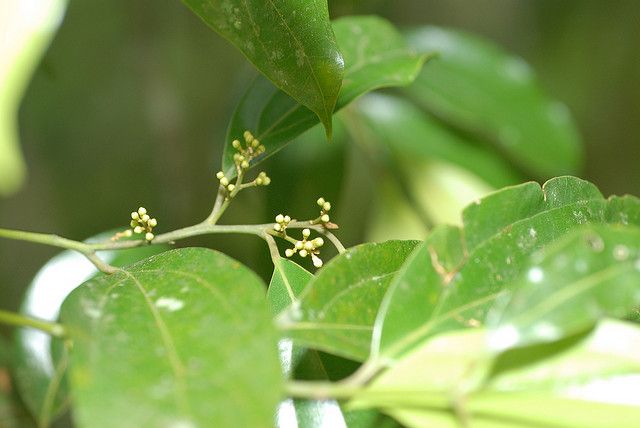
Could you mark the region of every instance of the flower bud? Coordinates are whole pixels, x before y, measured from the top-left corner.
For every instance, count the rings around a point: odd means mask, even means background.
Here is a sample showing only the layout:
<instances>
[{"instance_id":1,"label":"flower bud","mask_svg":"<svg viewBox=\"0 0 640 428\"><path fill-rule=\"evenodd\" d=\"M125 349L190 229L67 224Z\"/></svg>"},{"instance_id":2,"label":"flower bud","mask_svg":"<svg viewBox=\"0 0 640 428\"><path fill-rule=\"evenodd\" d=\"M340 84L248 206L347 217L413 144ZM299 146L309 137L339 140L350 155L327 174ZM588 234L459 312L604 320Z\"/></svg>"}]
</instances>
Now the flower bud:
<instances>
[{"instance_id":1,"label":"flower bud","mask_svg":"<svg viewBox=\"0 0 640 428\"><path fill-rule=\"evenodd\" d=\"M153 240L155 236L154 235L153 233L149 232L145 234L145 238L148 242L149 241Z\"/></svg>"},{"instance_id":2,"label":"flower bud","mask_svg":"<svg viewBox=\"0 0 640 428\"><path fill-rule=\"evenodd\" d=\"M324 240L320 237L313 239L313 243L316 248L322 247L324 244Z\"/></svg>"},{"instance_id":3,"label":"flower bud","mask_svg":"<svg viewBox=\"0 0 640 428\"><path fill-rule=\"evenodd\" d=\"M311 233L310 229L306 228L304 230L303 228L302 235L306 238L308 238L309 237Z\"/></svg>"},{"instance_id":4,"label":"flower bud","mask_svg":"<svg viewBox=\"0 0 640 428\"><path fill-rule=\"evenodd\" d=\"M319 268L323 266L323 261L318 257L314 254L311 255L313 264L316 268Z\"/></svg>"},{"instance_id":5,"label":"flower bud","mask_svg":"<svg viewBox=\"0 0 640 428\"><path fill-rule=\"evenodd\" d=\"M286 249L285 252L286 257L292 257L295 253L296 252L292 249Z\"/></svg>"}]
</instances>

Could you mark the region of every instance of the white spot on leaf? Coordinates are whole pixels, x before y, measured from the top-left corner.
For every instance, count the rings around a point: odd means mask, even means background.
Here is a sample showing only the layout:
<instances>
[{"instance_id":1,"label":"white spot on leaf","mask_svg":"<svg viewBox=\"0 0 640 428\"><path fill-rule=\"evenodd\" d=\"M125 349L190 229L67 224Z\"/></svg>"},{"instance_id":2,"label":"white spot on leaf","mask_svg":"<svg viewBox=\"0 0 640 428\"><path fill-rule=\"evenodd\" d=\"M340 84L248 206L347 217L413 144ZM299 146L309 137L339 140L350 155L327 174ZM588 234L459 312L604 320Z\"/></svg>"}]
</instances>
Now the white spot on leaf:
<instances>
[{"instance_id":1,"label":"white spot on leaf","mask_svg":"<svg viewBox=\"0 0 640 428\"><path fill-rule=\"evenodd\" d=\"M172 312L180 310L184 307L184 302L180 300L170 297L160 297L155 304L157 308L161 308Z\"/></svg>"}]
</instances>

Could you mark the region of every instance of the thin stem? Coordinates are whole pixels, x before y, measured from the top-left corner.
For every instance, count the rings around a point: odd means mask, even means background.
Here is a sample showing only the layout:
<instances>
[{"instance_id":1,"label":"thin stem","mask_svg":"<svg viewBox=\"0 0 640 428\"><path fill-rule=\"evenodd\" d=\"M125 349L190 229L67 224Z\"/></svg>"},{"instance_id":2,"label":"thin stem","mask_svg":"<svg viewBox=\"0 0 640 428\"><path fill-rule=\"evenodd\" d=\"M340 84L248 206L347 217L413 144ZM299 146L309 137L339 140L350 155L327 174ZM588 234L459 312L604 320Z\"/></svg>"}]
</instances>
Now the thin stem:
<instances>
[{"instance_id":1,"label":"thin stem","mask_svg":"<svg viewBox=\"0 0 640 428\"><path fill-rule=\"evenodd\" d=\"M361 386L347 385L339 383L324 382L318 381L288 381L285 386L285 391L288 397L310 399L314 400L335 399L349 399L364 390Z\"/></svg>"},{"instance_id":2,"label":"thin stem","mask_svg":"<svg viewBox=\"0 0 640 428\"><path fill-rule=\"evenodd\" d=\"M325 229L320 233L323 233L332 243L336 248L340 254L347 252L345 248L336 236L331 232Z\"/></svg>"},{"instance_id":3,"label":"thin stem","mask_svg":"<svg viewBox=\"0 0 640 428\"><path fill-rule=\"evenodd\" d=\"M219 186L219 188L215 202L211 213L205 222L212 225L217 223L217 222L222 215L226 209L228 205L227 194L227 190L223 186ZM226 201L226 207L224 205Z\"/></svg>"},{"instance_id":4,"label":"thin stem","mask_svg":"<svg viewBox=\"0 0 640 428\"><path fill-rule=\"evenodd\" d=\"M46 321L24 316L17 313L0 310L0 323L23 327L27 327L34 328L56 337L65 337L65 330L63 326L57 323Z\"/></svg>"}]
</instances>

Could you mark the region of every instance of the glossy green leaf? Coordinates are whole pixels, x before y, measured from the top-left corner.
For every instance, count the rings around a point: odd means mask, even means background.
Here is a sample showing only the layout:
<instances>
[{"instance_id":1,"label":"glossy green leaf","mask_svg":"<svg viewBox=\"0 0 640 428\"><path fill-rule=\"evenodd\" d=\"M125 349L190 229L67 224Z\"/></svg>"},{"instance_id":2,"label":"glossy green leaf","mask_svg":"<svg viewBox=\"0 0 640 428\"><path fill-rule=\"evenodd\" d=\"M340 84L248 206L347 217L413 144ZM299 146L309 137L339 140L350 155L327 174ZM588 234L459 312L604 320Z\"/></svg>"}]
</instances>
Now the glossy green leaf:
<instances>
[{"instance_id":1,"label":"glossy green leaf","mask_svg":"<svg viewBox=\"0 0 640 428\"><path fill-rule=\"evenodd\" d=\"M529 183L504 189L470 205L463 212L464 229L445 227L435 232L416 251L402 269L392 285L381 306L375 328L372 354L384 360L396 358L429 336L445 331L484 325L488 312L498 297L514 286L514 281L526 270L530 255L583 224L625 224L637 221L640 202L637 198L629 197L604 199L596 187L585 181L571 177L560 177L549 181L541 188L537 183Z\"/></svg>"},{"instance_id":2,"label":"glossy green leaf","mask_svg":"<svg viewBox=\"0 0 640 428\"><path fill-rule=\"evenodd\" d=\"M393 277L417 243L417 241L390 241L379 244L366 244L355 247L331 260L325 267L321 269L302 294L298 303L285 313L282 319L288 335L293 338L296 343L361 361L369 355L372 329L380 303Z\"/></svg>"},{"instance_id":3,"label":"glossy green leaf","mask_svg":"<svg viewBox=\"0 0 640 428\"><path fill-rule=\"evenodd\" d=\"M3 32L3 42L0 46L0 114L0 197L9 195L17 191L24 181L26 175L24 162L19 145L18 112L20 101L39 60L60 24L66 7L66 0L45 0L29 3L22 0L3 0L0 16L0 26Z\"/></svg>"},{"instance_id":4,"label":"glossy green leaf","mask_svg":"<svg viewBox=\"0 0 640 428\"><path fill-rule=\"evenodd\" d=\"M472 35L449 29L434 27L423 27L408 34L409 43L421 52L437 52L437 56L424 70L415 83L407 93L430 112L456 126L472 132L493 143L524 170L542 177L578 172L582 164L582 151L580 139L575 125L566 107L562 104L549 98L540 87L530 67L520 58L509 55L493 44Z\"/></svg>"},{"instance_id":5,"label":"glossy green leaf","mask_svg":"<svg viewBox=\"0 0 640 428\"><path fill-rule=\"evenodd\" d=\"M64 376L68 361L66 348L62 341L37 330L24 328L16 328L14 341L15 355L14 371L16 386L25 404L41 425L45 426L60 413L68 402L68 393ZM26 291L21 309L23 315L50 321L57 321L60 308L64 300L74 289L87 280L99 274L95 266L80 254L72 251L64 251L47 262L36 275ZM102 251L97 254L106 262L114 266L123 267L150 256L168 250L167 245L153 245L118 251ZM97 242L107 240L116 232L112 231L89 238L87 242Z\"/></svg>"},{"instance_id":6,"label":"glossy green leaf","mask_svg":"<svg viewBox=\"0 0 640 428\"><path fill-rule=\"evenodd\" d=\"M604 316L621 317L629 314L640 302L640 228L633 226L601 226L591 225L574 232L562 240L535 254L530 260L513 290L494 310L494 316L489 318L492 329L491 344L497 350L539 342L553 341L588 328Z\"/></svg>"},{"instance_id":7,"label":"glossy green leaf","mask_svg":"<svg viewBox=\"0 0 640 428\"><path fill-rule=\"evenodd\" d=\"M379 17L347 17L336 20L333 25L337 40L345 61L345 72L343 84L336 106L336 111L342 108L364 93L384 87L409 85L416 77L427 57L416 54L408 48L403 38L390 23ZM271 156L282 148L294 138L318 123L317 118L306 108L262 78L257 78L243 97L233 116L227 135L223 161L223 171L233 171L233 155L235 151L231 145L232 140L240 138L245 130L250 130L267 148L265 157Z\"/></svg>"},{"instance_id":8,"label":"glossy green leaf","mask_svg":"<svg viewBox=\"0 0 640 428\"><path fill-rule=\"evenodd\" d=\"M372 136L398 156L408 158L429 160L438 159L457 165L473 173L495 187L502 187L515 184L521 181L518 176L503 158L478 146L477 142L471 141L455 133L408 101L390 95L370 94L358 101L356 105L359 117L363 119Z\"/></svg>"},{"instance_id":9,"label":"glossy green leaf","mask_svg":"<svg viewBox=\"0 0 640 428\"><path fill-rule=\"evenodd\" d=\"M327 130L327 135L331 135L331 119L342 82L344 71L344 61L340 52L330 23L326 0L182 0L191 10L213 29L231 42L266 76L280 89L316 114Z\"/></svg>"},{"instance_id":10,"label":"glossy green leaf","mask_svg":"<svg viewBox=\"0 0 640 428\"><path fill-rule=\"evenodd\" d=\"M298 299L298 297L314 276L309 272L294 262L287 259L280 258L277 262L268 289L267 296L274 314L280 313Z\"/></svg>"},{"instance_id":11,"label":"glossy green leaf","mask_svg":"<svg viewBox=\"0 0 640 428\"><path fill-rule=\"evenodd\" d=\"M74 342L70 360L70 382L74 400L74 418L81 427L111 427L115 419L121 427L162 426L209 426L232 427L245 426L272 427L275 410L281 394L282 376L277 351L277 336L267 305L262 282L255 274L223 254L200 248L188 248L162 253L130 266L124 271L108 276L101 276L87 282L73 292L62 305L61 318Z\"/></svg>"}]
</instances>

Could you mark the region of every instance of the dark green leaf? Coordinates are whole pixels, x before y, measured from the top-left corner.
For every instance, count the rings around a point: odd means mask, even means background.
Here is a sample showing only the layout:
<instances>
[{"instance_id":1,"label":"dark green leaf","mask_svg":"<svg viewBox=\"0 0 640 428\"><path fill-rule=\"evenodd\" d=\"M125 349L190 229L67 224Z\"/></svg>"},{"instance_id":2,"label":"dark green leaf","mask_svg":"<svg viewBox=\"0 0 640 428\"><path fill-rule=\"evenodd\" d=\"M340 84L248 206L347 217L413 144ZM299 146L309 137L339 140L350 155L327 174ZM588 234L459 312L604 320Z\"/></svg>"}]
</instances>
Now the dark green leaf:
<instances>
[{"instance_id":1,"label":"dark green leaf","mask_svg":"<svg viewBox=\"0 0 640 428\"><path fill-rule=\"evenodd\" d=\"M313 278L312 274L297 264L287 259L280 258L276 263L267 294L273 313L278 314L295 302L300 294L309 282Z\"/></svg>"},{"instance_id":2,"label":"dark green leaf","mask_svg":"<svg viewBox=\"0 0 640 428\"><path fill-rule=\"evenodd\" d=\"M396 278L382 304L376 325L372 352L383 360L395 358L429 336L443 331L480 326L485 323L488 312L498 297L514 286L514 282L526 269L531 255L582 224L625 223L638 220L637 212L640 201L632 197L604 199L598 190L588 182L573 177L561 177L547 182L543 188L534 182L504 189L472 204L463 213L464 230L446 227L436 232L418 248Z\"/></svg>"},{"instance_id":3,"label":"dark green leaf","mask_svg":"<svg viewBox=\"0 0 640 428\"><path fill-rule=\"evenodd\" d=\"M366 244L355 247L331 260L309 284L301 296L299 302L284 314L283 321L290 337L300 344L323 350L360 361L364 360L369 354L372 329L380 303L393 277L417 243L417 241L390 241L380 244Z\"/></svg>"},{"instance_id":4,"label":"dark green leaf","mask_svg":"<svg viewBox=\"0 0 640 428\"><path fill-rule=\"evenodd\" d=\"M499 156L479 147L473 142L452 132L436 120L426 114L409 102L397 97L379 94L369 94L357 103L359 115L365 120L367 128L376 139L387 146L395 155L421 159L439 159L458 165L482 178L495 187L501 187L514 184L520 181L510 166Z\"/></svg>"},{"instance_id":5,"label":"dark green leaf","mask_svg":"<svg viewBox=\"0 0 640 428\"><path fill-rule=\"evenodd\" d=\"M553 341L588 328L604 316L620 317L629 314L640 302L640 228L631 226L601 226L591 225L576 231L560 241L533 255L511 293L505 297L503 302L495 307L494 316L489 318L493 330L490 341L494 349L499 350L538 342Z\"/></svg>"},{"instance_id":6,"label":"dark green leaf","mask_svg":"<svg viewBox=\"0 0 640 428\"><path fill-rule=\"evenodd\" d=\"M390 23L378 17L347 17L336 20L333 25L337 40L345 59L345 73L343 85L336 106L336 111L342 108L364 93L383 87L408 85L415 79L427 57L417 55L407 47L405 41ZM306 108L262 78L257 78L242 99L234 114L228 131L223 159L223 171L233 171L233 155L235 151L231 145L232 140L240 138L245 130L250 130L267 148L265 157L273 155L294 138L318 123L317 118Z\"/></svg>"},{"instance_id":7,"label":"dark green leaf","mask_svg":"<svg viewBox=\"0 0 640 428\"><path fill-rule=\"evenodd\" d=\"M74 399L74 416L80 427L112 427L115 420L122 427L161 426L205 426L236 427L243 426L272 427L274 414L281 392L282 377L277 352L277 338L264 294L264 286L258 277L239 263L220 253L201 248L189 248L166 252L130 266L124 271L90 280L72 292L62 307L61 318L75 343L70 360L70 381Z\"/></svg>"},{"instance_id":8,"label":"dark green leaf","mask_svg":"<svg viewBox=\"0 0 640 428\"><path fill-rule=\"evenodd\" d=\"M212 28L235 45L253 64L279 88L316 114L327 130L327 134L331 135L331 119L341 85L344 72L344 63L331 27L326 0L182 0L186 5Z\"/></svg>"},{"instance_id":9,"label":"dark green leaf","mask_svg":"<svg viewBox=\"0 0 640 428\"><path fill-rule=\"evenodd\" d=\"M408 34L409 43L421 52L437 52L438 56L424 70L408 93L430 112L450 123L469 131L494 143L523 169L536 175L544 177L577 172L582 164L582 152L579 135L567 109L563 104L549 99L539 86L530 67L520 58L509 55L496 46L475 36L448 29L433 27L423 27Z\"/></svg>"},{"instance_id":10,"label":"dark green leaf","mask_svg":"<svg viewBox=\"0 0 640 428\"><path fill-rule=\"evenodd\" d=\"M69 399L64 375L68 361L66 349L62 341L37 330L18 327L15 331L14 347L16 355L14 369L16 386L25 404L41 425L45 426L62 411ZM84 256L72 251L64 251L47 262L36 275L26 291L21 309L23 315L50 321L57 321L59 310L64 300L70 292L84 282L99 273L95 267ZM118 251L104 251L97 253L104 261L114 266L122 267L147 257L167 250L170 247L163 245L154 245ZM86 242L97 242L107 240L116 232L112 231L89 238ZM52 353L52 346L57 352Z\"/></svg>"}]
</instances>

